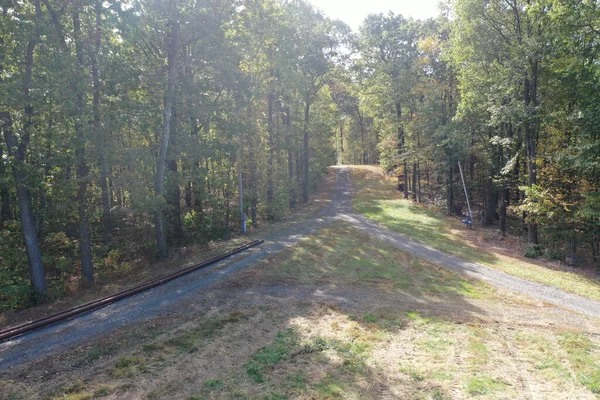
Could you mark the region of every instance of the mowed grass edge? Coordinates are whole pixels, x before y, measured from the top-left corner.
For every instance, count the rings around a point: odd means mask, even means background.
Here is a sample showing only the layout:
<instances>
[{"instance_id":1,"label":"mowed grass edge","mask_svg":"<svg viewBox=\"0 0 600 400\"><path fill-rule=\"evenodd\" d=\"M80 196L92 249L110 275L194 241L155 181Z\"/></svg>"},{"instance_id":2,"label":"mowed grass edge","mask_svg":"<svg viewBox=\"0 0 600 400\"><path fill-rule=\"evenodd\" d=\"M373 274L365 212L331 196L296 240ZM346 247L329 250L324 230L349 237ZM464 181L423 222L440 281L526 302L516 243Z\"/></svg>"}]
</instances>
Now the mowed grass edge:
<instances>
[{"instance_id":1,"label":"mowed grass edge","mask_svg":"<svg viewBox=\"0 0 600 400\"><path fill-rule=\"evenodd\" d=\"M600 282L575 273L550 269L518 258L513 258L466 242L451 232L451 225L446 217L418 206L411 201L400 198L401 194L395 188L395 180L377 172L373 167L366 168L352 167L353 201L353 209L358 212L390 229L442 251L465 259L469 261L480 263L528 280L549 285L600 302Z\"/></svg>"}]
</instances>

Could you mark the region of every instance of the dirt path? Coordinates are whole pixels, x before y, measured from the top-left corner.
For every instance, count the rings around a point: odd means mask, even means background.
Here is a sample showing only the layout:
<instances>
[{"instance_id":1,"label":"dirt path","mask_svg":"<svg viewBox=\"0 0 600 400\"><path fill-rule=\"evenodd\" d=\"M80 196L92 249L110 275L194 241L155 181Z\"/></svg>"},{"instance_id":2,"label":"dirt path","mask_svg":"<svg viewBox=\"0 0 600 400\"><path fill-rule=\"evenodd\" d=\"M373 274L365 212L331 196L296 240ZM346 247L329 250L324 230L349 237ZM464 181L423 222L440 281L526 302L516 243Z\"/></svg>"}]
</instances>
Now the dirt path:
<instances>
[{"instance_id":1,"label":"dirt path","mask_svg":"<svg viewBox=\"0 0 600 400\"><path fill-rule=\"evenodd\" d=\"M535 283L445 254L427 246L413 241L402 235L389 231L370 220L354 213L351 207L351 196L350 173L348 168L335 167L336 181L332 196L332 201L313 218L297 224L283 232L267 239L263 245L219 263L138 295L70 320L29 333L0 344L0 370L22 363L67 350L90 340L107 336L119 328L147 321L157 316L178 312L181 308L193 303L209 288L224 277L249 266L275 252L294 244L325 226L335 219L344 220L372 235L416 256L436 263L467 276L483 280L491 284L593 317L600 317L600 303L567 293L552 287Z\"/></svg>"}]
</instances>

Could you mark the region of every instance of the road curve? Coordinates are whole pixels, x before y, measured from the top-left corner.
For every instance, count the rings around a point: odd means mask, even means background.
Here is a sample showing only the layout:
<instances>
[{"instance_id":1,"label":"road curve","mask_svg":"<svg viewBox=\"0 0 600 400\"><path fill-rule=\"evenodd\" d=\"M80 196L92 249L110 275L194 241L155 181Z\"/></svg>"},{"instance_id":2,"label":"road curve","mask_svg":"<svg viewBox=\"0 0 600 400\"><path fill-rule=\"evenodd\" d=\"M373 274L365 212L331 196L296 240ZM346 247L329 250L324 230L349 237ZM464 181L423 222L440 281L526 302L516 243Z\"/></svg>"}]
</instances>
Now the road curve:
<instances>
[{"instance_id":1,"label":"road curve","mask_svg":"<svg viewBox=\"0 0 600 400\"><path fill-rule=\"evenodd\" d=\"M118 328L147 321L159 315L174 312L199 297L205 289L234 272L245 268L275 252L292 245L322 228L334 220L342 220L380 239L414 255L470 277L482 280L490 284L519 294L523 294L588 316L600 318L600 303L586 298L565 292L554 287L533 282L478 264L469 262L444 253L391 231L364 217L353 212L351 205L351 189L349 167L334 167L336 180L330 204L322 208L317 215L265 240L265 244L199 271L190 274L158 287L84 315L43 328L0 343L0 371L11 366L63 351L95 338L103 337Z\"/></svg>"}]
</instances>

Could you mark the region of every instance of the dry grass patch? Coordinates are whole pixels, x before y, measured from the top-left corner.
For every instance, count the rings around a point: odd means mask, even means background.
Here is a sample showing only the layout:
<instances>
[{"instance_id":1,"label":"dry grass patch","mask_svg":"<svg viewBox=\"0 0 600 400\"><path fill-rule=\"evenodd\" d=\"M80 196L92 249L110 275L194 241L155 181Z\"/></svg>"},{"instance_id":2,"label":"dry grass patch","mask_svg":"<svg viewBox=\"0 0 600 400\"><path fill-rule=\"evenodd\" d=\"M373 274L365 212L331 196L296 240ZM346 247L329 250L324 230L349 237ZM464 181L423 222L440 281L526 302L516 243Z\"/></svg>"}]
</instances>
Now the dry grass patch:
<instances>
[{"instance_id":1,"label":"dry grass patch","mask_svg":"<svg viewBox=\"0 0 600 400\"><path fill-rule=\"evenodd\" d=\"M54 381L42 385L22 369L21 375L4 375L0 387L15 398L190 399L426 399L596 399L600 340L597 335L567 329L568 324L600 332L600 322L551 308L538 308L532 303L459 276L433 264L425 262L366 235L342 222L337 222L292 247L275 254L203 293L205 314L194 315L182 304L182 316L160 324L151 334L118 337L119 346L99 355L100 344L91 344L75 361L52 372Z\"/></svg>"}]
</instances>

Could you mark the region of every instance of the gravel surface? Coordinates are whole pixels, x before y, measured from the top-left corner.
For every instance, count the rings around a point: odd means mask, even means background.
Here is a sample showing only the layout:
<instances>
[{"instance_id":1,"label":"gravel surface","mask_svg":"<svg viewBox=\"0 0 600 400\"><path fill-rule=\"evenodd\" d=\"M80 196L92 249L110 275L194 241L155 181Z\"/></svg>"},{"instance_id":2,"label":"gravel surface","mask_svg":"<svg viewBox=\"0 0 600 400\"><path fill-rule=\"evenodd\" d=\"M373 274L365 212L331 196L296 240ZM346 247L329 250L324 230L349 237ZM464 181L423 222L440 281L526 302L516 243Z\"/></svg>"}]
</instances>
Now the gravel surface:
<instances>
[{"instance_id":1,"label":"gravel surface","mask_svg":"<svg viewBox=\"0 0 600 400\"><path fill-rule=\"evenodd\" d=\"M565 292L555 287L529 281L483 265L466 261L460 258L447 254L428 246L410 239L404 235L393 232L365 217L352 212L351 203L349 172L347 168L340 168L338 177L344 190L335 192L342 196L340 200L341 210L337 217L370 234L418 257L440 265L467 276L484 281L494 286L503 288L513 292L527 296L593 317L600 318L600 303L577 295Z\"/></svg>"},{"instance_id":2,"label":"gravel surface","mask_svg":"<svg viewBox=\"0 0 600 400\"><path fill-rule=\"evenodd\" d=\"M198 299L206 289L223 278L305 238L335 219L340 219L378 238L412 254L473 278L479 279L496 286L593 317L600 317L600 303L575 295L567 293L553 287L528 281L478 264L468 262L456 257L448 255L396 233L392 232L370 220L353 212L351 206L351 189L349 168L335 167L336 181L331 200L314 218L301 222L286 230L265 240L264 244L153 289L75 318L40 329L0 343L0 370L73 348L89 340L109 335L116 329L149 320L159 315L177 312L182 306Z\"/></svg>"}]
</instances>

